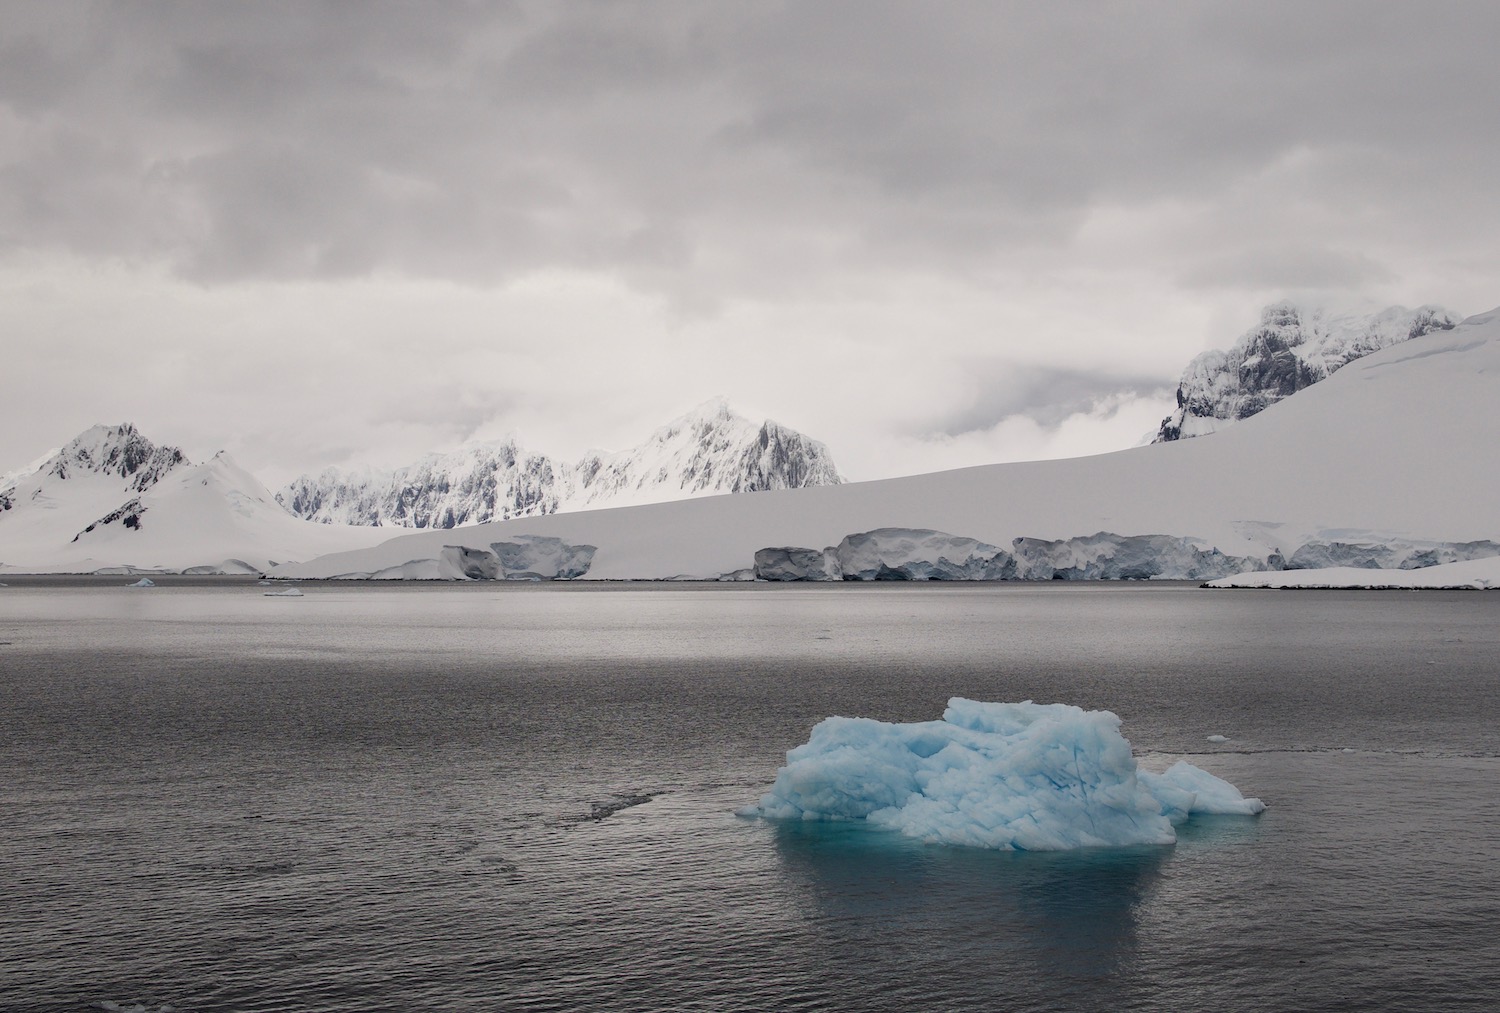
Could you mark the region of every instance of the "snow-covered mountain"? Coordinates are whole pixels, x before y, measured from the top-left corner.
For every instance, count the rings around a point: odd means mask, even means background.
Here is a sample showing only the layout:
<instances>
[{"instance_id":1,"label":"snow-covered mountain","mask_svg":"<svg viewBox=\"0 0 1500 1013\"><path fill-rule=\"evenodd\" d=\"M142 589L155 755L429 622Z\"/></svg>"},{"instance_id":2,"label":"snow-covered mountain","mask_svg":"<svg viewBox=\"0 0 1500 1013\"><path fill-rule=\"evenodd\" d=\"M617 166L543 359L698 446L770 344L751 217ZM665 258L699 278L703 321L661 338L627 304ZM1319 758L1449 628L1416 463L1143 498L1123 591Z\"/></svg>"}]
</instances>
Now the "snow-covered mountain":
<instances>
[{"instance_id":1,"label":"snow-covered mountain","mask_svg":"<svg viewBox=\"0 0 1500 1013\"><path fill-rule=\"evenodd\" d=\"M1260 324L1246 332L1228 351L1208 351L1192 360L1183 373L1176 394L1177 409L1163 421L1153 442L1165 442L1209 434L1256 414L1272 404L1322 380L1350 362L1391 345L1455 326L1459 318L1438 306L1426 305L1412 311L1397 305L1371 315L1337 315L1283 301L1264 308Z\"/></svg>"},{"instance_id":2,"label":"snow-covered mountain","mask_svg":"<svg viewBox=\"0 0 1500 1013\"><path fill-rule=\"evenodd\" d=\"M1289 558L1309 542L1389 545L1500 540L1500 470L1493 466L1500 427L1500 315L1500 308L1353 360L1325 379L1206 440L1179 440L1085 458L985 466L881 481L522 518L452 531L408 533L375 547L280 569L278 575L313 577L382 572L442 575L444 545L476 550L459 561L472 566L525 539L558 538L562 545L594 547L588 578L712 577L749 569L761 548L799 546L818 554L853 534L886 528L925 529L1002 548L1019 539L1067 540L1064 547L1106 551L1122 539L1090 535L1113 531L1135 549L1146 535L1170 535L1169 548L1251 559ZM1434 563L1447 557L1430 544Z\"/></svg>"},{"instance_id":3,"label":"snow-covered mountain","mask_svg":"<svg viewBox=\"0 0 1500 1013\"><path fill-rule=\"evenodd\" d=\"M520 448L514 440L469 443L450 453L429 455L415 464L389 472L329 470L293 481L276 496L292 515L324 523L445 529L512 518L713 495L839 484L842 480L825 445L772 421L756 423L732 411L722 400L714 400L657 430L643 444L619 453L592 453L573 464Z\"/></svg>"},{"instance_id":4,"label":"snow-covered mountain","mask_svg":"<svg viewBox=\"0 0 1500 1013\"><path fill-rule=\"evenodd\" d=\"M109 567L177 570L196 567L214 570L255 571L280 563L371 544L379 538L368 530L310 524L288 514L261 483L222 453L207 463L194 466L178 448L155 445L130 424L92 427L29 471L13 476L0 488L0 565L9 570L83 572Z\"/></svg>"},{"instance_id":5,"label":"snow-covered mountain","mask_svg":"<svg viewBox=\"0 0 1500 1013\"><path fill-rule=\"evenodd\" d=\"M68 541L82 529L145 492L173 470L185 466L188 461L179 448L155 445L130 424L92 427L26 472L13 473L0 488L0 562L7 562Z\"/></svg>"}]
</instances>

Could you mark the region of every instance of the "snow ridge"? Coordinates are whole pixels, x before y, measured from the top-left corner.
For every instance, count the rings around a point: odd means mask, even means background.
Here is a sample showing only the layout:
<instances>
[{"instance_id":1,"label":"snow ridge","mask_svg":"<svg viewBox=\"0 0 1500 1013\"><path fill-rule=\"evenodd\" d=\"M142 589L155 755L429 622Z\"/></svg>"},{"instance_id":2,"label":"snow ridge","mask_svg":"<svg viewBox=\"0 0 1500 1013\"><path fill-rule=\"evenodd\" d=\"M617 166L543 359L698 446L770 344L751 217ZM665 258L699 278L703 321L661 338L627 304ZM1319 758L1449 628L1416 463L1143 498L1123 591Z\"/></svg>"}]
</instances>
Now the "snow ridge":
<instances>
[{"instance_id":1,"label":"snow ridge","mask_svg":"<svg viewBox=\"0 0 1500 1013\"><path fill-rule=\"evenodd\" d=\"M528 516L683 499L697 496L842 484L826 445L770 420L758 424L732 411L723 400L714 400L657 430L644 443L621 453L593 452L573 465L521 448L514 439L467 444L450 453L429 455L415 464L389 472L348 472L332 469L293 481L276 498L293 515L322 523L442 529Z\"/></svg>"},{"instance_id":2,"label":"snow ridge","mask_svg":"<svg viewBox=\"0 0 1500 1013\"><path fill-rule=\"evenodd\" d=\"M1456 326L1460 318L1440 307L1428 304L1411 310L1395 305L1372 315L1330 315L1321 309L1304 307L1285 301L1265 307L1260 324L1246 332L1228 351L1210 351L1196 357L1184 371L1176 393L1177 409L1163 421L1154 442L1167 442L1212 433L1251 416L1290 395L1324 379L1348 363L1390 345Z\"/></svg>"},{"instance_id":3,"label":"snow ridge","mask_svg":"<svg viewBox=\"0 0 1500 1013\"><path fill-rule=\"evenodd\" d=\"M188 462L180 448L156 445L129 423L114 426L97 425L87 430L35 466L13 473L0 482L0 494L12 506L20 486L30 478L39 486L49 478L62 481L88 474L124 479L126 488L137 493L146 491L174 468Z\"/></svg>"}]
</instances>

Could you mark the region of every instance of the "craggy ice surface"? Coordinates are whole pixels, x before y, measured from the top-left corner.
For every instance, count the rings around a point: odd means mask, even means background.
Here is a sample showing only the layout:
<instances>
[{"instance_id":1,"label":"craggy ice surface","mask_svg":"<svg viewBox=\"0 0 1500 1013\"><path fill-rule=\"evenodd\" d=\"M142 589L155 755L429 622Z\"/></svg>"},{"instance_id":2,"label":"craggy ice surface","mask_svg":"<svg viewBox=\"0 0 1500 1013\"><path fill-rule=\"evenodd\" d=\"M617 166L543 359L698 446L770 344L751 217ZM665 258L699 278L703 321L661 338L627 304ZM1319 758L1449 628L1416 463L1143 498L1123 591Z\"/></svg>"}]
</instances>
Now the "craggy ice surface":
<instances>
[{"instance_id":1,"label":"craggy ice surface","mask_svg":"<svg viewBox=\"0 0 1500 1013\"><path fill-rule=\"evenodd\" d=\"M1182 760L1161 775L1139 770L1116 714L1063 704L989 703L953 697L939 722L889 723L870 719L831 717L815 726L809 742L791 751L769 794L741 815L789 819L859 819L931 842L1028 851L1055 851L1086 847L1176 843L1174 827L1194 813L1256 815L1266 808L1257 798L1246 799L1233 785Z\"/></svg>"}]
</instances>

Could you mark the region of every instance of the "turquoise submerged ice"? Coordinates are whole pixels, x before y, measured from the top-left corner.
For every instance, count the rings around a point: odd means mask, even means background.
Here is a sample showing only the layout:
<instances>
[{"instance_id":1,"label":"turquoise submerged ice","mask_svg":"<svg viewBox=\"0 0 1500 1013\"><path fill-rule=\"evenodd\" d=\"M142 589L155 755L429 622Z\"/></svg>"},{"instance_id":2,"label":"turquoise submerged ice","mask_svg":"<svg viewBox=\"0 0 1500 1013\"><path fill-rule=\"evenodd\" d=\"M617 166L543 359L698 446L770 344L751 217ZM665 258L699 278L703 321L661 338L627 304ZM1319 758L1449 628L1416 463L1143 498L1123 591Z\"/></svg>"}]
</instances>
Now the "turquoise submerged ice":
<instances>
[{"instance_id":1,"label":"turquoise submerged ice","mask_svg":"<svg viewBox=\"0 0 1500 1013\"><path fill-rule=\"evenodd\" d=\"M790 751L769 793L740 815L785 819L860 819L926 841L1000 849L1037 850L1175 843L1174 825L1197 813L1256 815L1266 807L1257 799L1244 797L1234 786L1182 760L1161 774L1139 771L1116 714L1061 704L991 703L952 698L941 720L897 725L870 719L831 717L816 725L808 742Z\"/></svg>"}]
</instances>

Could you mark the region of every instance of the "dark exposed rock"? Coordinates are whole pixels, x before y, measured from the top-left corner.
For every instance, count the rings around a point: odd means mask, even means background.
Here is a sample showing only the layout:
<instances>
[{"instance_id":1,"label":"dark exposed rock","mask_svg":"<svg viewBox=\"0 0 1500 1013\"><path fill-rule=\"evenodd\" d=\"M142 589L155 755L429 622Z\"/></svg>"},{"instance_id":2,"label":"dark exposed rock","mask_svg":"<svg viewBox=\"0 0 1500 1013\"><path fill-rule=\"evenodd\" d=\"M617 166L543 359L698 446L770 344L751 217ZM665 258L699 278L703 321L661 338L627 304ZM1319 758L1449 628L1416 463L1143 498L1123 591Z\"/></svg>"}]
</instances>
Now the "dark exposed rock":
<instances>
[{"instance_id":1,"label":"dark exposed rock","mask_svg":"<svg viewBox=\"0 0 1500 1013\"><path fill-rule=\"evenodd\" d=\"M1154 442L1168 442L1209 432L1256 414L1280 400L1324 379L1346 364L1382 348L1457 325L1458 317L1436 306L1424 306L1412 311L1399 306L1365 317L1336 317L1283 302L1265 308L1260 324L1243 335L1227 352L1211 351L1197 357L1185 369L1176 392L1177 409L1162 422Z\"/></svg>"}]
</instances>

